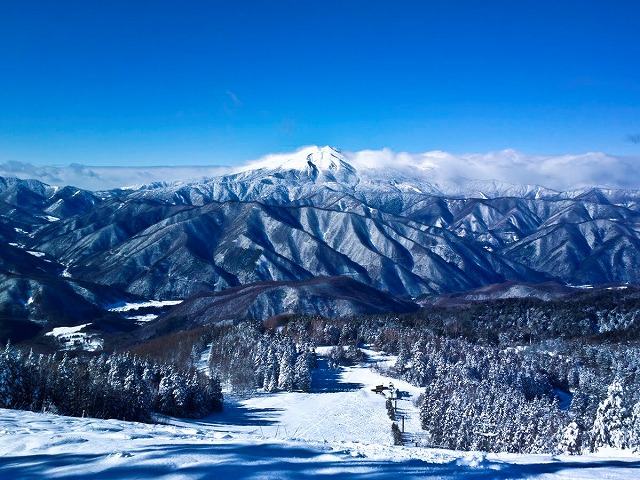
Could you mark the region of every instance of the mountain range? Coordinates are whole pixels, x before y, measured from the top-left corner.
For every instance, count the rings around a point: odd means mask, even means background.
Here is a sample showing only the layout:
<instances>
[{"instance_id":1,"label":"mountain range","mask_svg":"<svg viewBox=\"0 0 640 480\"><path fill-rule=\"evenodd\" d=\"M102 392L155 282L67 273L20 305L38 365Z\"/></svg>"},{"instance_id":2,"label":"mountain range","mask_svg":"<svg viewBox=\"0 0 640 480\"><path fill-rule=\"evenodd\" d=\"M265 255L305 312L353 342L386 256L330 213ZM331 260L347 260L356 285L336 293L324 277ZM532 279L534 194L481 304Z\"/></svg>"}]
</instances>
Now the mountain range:
<instances>
[{"instance_id":1,"label":"mountain range","mask_svg":"<svg viewBox=\"0 0 640 480\"><path fill-rule=\"evenodd\" d=\"M640 191L593 188L562 192L538 186L467 180L451 185L430 183L424 166L377 167L351 163L338 151L329 147L310 147L288 155L273 156L234 172L195 182L162 183L94 192L68 186L54 187L35 181L0 177L0 337L20 340L64 323L70 325L108 319L109 330L127 330L126 323L108 308L119 301L186 300L159 317L188 319L193 310L191 325L227 320L235 316L265 317L290 312L343 316L351 314L409 311L425 296L462 292L505 282L533 284L551 283L565 285L640 284ZM232 303L241 296L241 306Z\"/></svg>"}]
</instances>

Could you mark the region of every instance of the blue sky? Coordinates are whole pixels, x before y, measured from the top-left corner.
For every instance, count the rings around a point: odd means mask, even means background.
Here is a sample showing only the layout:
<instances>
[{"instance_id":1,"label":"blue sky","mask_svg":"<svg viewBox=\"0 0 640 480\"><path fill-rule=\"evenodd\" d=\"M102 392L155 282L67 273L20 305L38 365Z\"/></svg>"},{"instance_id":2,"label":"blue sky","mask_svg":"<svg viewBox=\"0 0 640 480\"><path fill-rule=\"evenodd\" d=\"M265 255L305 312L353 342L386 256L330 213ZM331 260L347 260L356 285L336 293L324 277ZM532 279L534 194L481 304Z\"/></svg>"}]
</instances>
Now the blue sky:
<instances>
[{"instance_id":1,"label":"blue sky","mask_svg":"<svg viewBox=\"0 0 640 480\"><path fill-rule=\"evenodd\" d=\"M621 155L640 155L640 1L624 1L480 1L250 1L170 2L158 1L21 1L0 3L0 162L15 161L43 164L131 165L234 164L272 152L290 151L307 144L332 145L348 150L389 148L396 151L484 152L512 148L531 154L557 154L599 151Z\"/></svg>"}]
</instances>

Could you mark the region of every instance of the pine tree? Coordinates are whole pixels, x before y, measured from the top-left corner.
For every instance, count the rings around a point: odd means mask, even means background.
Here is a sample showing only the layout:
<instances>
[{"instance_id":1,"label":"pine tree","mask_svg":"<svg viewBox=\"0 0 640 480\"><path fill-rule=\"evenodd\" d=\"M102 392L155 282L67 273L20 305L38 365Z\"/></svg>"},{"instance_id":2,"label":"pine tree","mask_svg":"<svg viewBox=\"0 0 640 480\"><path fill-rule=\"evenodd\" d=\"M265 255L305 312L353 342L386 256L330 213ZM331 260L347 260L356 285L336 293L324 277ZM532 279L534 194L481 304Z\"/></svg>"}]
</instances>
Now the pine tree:
<instances>
[{"instance_id":1,"label":"pine tree","mask_svg":"<svg viewBox=\"0 0 640 480\"><path fill-rule=\"evenodd\" d=\"M278 382L278 376L279 368L277 356L276 351L273 345L270 345L267 352L266 362L264 366L264 380L263 387L265 391L270 392L274 392L277 390Z\"/></svg>"},{"instance_id":2,"label":"pine tree","mask_svg":"<svg viewBox=\"0 0 640 480\"><path fill-rule=\"evenodd\" d=\"M169 372L163 372L161 375L161 379L159 383L158 392L158 410L162 413L170 414L177 410L176 401L174 395L174 374Z\"/></svg>"},{"instance_id":3,"label":"pine tree","mask_svg":"<svg viewBox=\"0 0 640 480\"><path fill-rule=\"evenodd\" d=\"M288 391L293 391L294 387L295 365L295 358L296 356L294 344L289 340L287 341L283 339L281 343L281 350L279 360L278 389Z\"/></svg>"},{"instance_id":4,"label":"pine tree","mask_svg":"<svg viewBox=\"0 0 640 480\"><path fill-rule=\"evenodd\" d=\"M201 376L198 372L193 371L187 382L187 397L185 401L184 409L186 416L193 417L195 418L204 416L208 412L208 408L206 394L206 388L204 388L204 379L200 378Z\"/></svg>"},{"instance_id":5,"label":"pine tree","mask_svg":"<svg viewBox=\"0 0 640 480\"><path fill-rule=\"evenodd\" d=\"M223 411L223 395L222 391L221 384L218 378L208 378L206 386L206 393L207 403L209 411Z\"/></svg>"},{"instance_id":6,"label":"pine tree","mask_svg":"<svg viewBox=\"0 0 640 480\"><path fill-rule=\"evenodd\" d=\"M151 398L151 389L148 383L144 379L145 367L139 359L132 358L123 383L123 397L127 398L127 404L125 407L126 414L128 419L143 420L148 420L150 417L152 403Z\"/></svg>"},{"instance_id":7,"label":"pine tree","mask_svg":"<svg viewBox=\"0 0 640 480\"><path fill-rule=\"evenodd\" d=\"M11 347L10 343L7 343L4 351L0 352L0 408L16 408L21 403L20 392L22 388L22 371L17 352Z\"/></svg>"},{"instance_id":8,"label":"pine tree","mask_svg":"<svg viewBox=\"0 0 640 480\"><path fill-rule=\"evenodd\" d=\"M634 405L632 412L630 425L629 432L629 446L636 450L640 449L640 401Z\"/></svg>"},{"instance_id":9,"label":"pine tree","mask_svg":"<svg viewBox=\"0 0 640 480\"><path fill-rule=\"evenodd\" d=\"M49 407L49 411L53 413L65 414L69 413L67 409L69 404L69 400L71 396L72 387L72 372L73 366L71 360L65 352L57 368L53 382L52 398L51 399L52 403Z\"/></svg>"},{"instance_id":10,"label":"pine tree","mask_svg":"<svg viewBox=\"0 0 640 480\"><path fill-rule=\"evenodd\" d=\"M616 379L608 388L607 397L599 404L591 431L594 450L603 447L626 448L628 445L627 430L629 425L629 413L625 405L623 388L620 382Z\"/></svg>"},{"instance_id":11,"label":"pine tree","mask_svg":"<svg viewBox=\"0 0 640 480\"><path fill-rule=\"evenodd\" d=\"M426 385L431 379L430 370L428 367L427 356L422 350L420 344L416 342L412 348L411 361L411 370L409 373L409 380L416 385Z\"/></svg>"},{"instance_id":12,"label":"pine tree","mask_svg":"<svg viewBox=\"0 0 640 480\"><path fill-rule=\"evenodd\" d=\"M581 453L582 449L581 439L582 437L580 428L576 422L572 421L564 429L561 440L558 447L561 452L571 455L576 455Z\"/></svg>"},{"instance_id":13,"label":"pine tree","mask_svg":"<svg viewBox=\"0 0 640 480\"><path fill-rule=\"evenodd\" d=\"M304 392L309 392L311 385L311 373L309 367L309 362L307 356L312 355L306 352L299 355L296 360L295 367L295 384L298 389Z\"/></svg>"},{"instance_id":14,"label":"pine tree","mask_svg":"<svg viewBox=\"0 0 640 480\"><path fill-rule=\"evenodd\" d=\"M410 353L403 341L400 345L398 355L394 367L395 370L398 374L403 375L405 371L406 366L410 359Z\"/></svg>"},{"instance_id":15,"label":"pine tree","mask_svg":"<svg viewBox=\"0 0 640 480\"><path fill-rule=\"evenodd\" d=\"M265 388L266 382L266 375L268 352L268 339L265 335L257 343L254 356L254 370L255 382L257 386Z\"/></svg>"},{"instance_id":16,"label":"pine tree","mask_svg":"<svg viewBox=\"0 0 640 480\"><path fill-rule=\"evenodd\" d=\"M24 361L24 366L23 370L24 378L25 402L26 408L32 410L36 410L40 408L42 400L43 391L42 378L40 364L41 355L37 355L31 350Z\"/></svg>"}]
</instances>

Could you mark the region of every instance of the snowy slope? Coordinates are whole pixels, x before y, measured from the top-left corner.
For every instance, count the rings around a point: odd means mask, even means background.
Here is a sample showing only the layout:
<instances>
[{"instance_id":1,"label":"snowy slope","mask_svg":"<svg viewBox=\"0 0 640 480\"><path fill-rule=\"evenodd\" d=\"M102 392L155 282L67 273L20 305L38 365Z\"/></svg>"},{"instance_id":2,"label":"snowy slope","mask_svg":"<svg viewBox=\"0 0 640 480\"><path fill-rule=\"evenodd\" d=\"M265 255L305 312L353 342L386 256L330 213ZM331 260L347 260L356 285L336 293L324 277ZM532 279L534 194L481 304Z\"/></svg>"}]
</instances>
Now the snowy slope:
<instances>
[{"instance_id":1,"label":"snowy slope","mask_svg":"<svg viewBox=\"0 0 640 480\"><path fill-rule=\"evenodd\" d=\"M405 427L407 432L420 433L418 412L413 402L420 393L419 389L407 383L383 375L369 368L379 363L384 364L386 359L374 352L367 351L370 357L368 366L345 367L337 371L328 369L326 359L320 358L319 369L314 372L311 394L293 392L289 393L263 394L239 402L239 409L247 411L266 411L264 419L265 425L260 426L260 433L268 437L283 436L287 435L298 440L348 443L354 448L358 446L387 445L391 443L391 422L386 414L385 402L389 392L385 395L374 393L371 389L380 384L387 386L391 383L397 388L411 395L398 400L398 409L403 411L406 417Z\"/></svg>"},{"instance_id":2,"label":"snowy slope","mask_svg":"<svg viewBox=\"0 0 640 480\"><path fill-rule=\"evenodd\" d=\"M151 425L111 420L83 419L20 411L0 410L0 478L144 478L289 479L333 475L337 478L371 479L412 478L473 478L618 479L635 478L640 466L640 458L615 452L582 457L554 457L547 455L501 455L451 451L411 446L391 446L390 421L386 416L383 396L370 391L370 387L393 380L370 369L373 363L385 364L385 357L369 351L369 363L335 372L320 369L315 375L311 393L264 394L242 400L230 398L224 413L214 415L203 421L186 421L166 419L170 424ZM404 400L397 405L408 415L407 429L418 428L416 412L410 400ZM395 386L416 397L417 389L393 379Z\"/></svg>"}]
</instances>

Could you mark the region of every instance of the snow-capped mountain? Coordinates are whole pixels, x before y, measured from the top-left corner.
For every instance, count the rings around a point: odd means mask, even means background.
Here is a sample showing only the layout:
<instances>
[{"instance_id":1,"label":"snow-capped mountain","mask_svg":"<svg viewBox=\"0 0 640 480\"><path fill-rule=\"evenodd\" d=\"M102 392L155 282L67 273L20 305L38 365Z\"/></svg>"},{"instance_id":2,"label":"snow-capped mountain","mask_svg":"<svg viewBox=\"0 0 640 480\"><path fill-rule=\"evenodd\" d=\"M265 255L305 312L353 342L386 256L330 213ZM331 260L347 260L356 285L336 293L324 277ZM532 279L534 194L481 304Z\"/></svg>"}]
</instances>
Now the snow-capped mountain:
<instances>
[{"instance_id":1,"label":"snow-capped mountain","mask_svg":"<svg viewBox=\"0 0 640 480\"><path fill-rule=\"evenodd\" d=\"M240 171L248 172L255 171L261 171L266 173L279 172L297 171L305 175L311 181L318 183L337 183L343 185L351 185L358 182L356 169L348 163L345 157L337 150L327 146L323 147L314 146L301 149L293 154L285 154L268 156L259 161L241 167Z\"/></svg>"},{"instance_id":2,"label":"snow-capped mountain","mask_svg":"<svg viewBox=\"0 0 640 480\"><path fill-rule=\"evenodd\" d=\"M406 159L395 163L381 165L365 157L355 157L351 160L334 148L313 146L288 154L271 155L257 161L238 168L235 172L201 181L188 183L158 184L153 187L139 188L139 194L148 198L156 198L177 203L183 202L195 204L206 202L235 200L246 201L262 201L271 203L292 202L328 190L356 196L362 198L370 194L397 194L412 193L463 198L491 198L509 196L528 198L556 198L560 193L554 190L534 185L520 185L493 180L471 180L464 178L444 178L434 174L433 153L425 159L417 159L419 163L409 164ZM441 153L445 161L447 154Z\"/></svg>"},{"instance_id":3,"label":"snow-capped mountain","mask_svg":"<svg viewBox=\"0 0 640 480\"><path fill-rule=\"evenodd\" d=\"M292 154L274 155L230 173L198 182L159 183L138 188L93 193L70 187L51 187L35 181L0 179L0 238L14 250L41 254L40 266L24 267L21 276L38 276L44 262L58 278L112 287L149 299L183 299L198 294L209 294L258 282L299 282L321 277L347 276L360 285L405 297L466 290L507 281L535 283L551 280L567 284L640 283L640 193L633 190L583 189L564 193L538 186L513 185L497 181L462 181L445 195L443 185L429 182L434 155L410 168L408 161L378 165L362 156L351 159L331 147L308 147ZM282 300L287 295L273 294L259 311L275 313L286 311ZM324 307L325 311L345 311L335 303ZM14 274L3 258L2 273ZM336 298L337 292L329 292L325 298Z\"/></svg>"},{"instance_id":4,"label":"snow-capped mountain","mask_svg":"<svg viewBox=\"0 0 640 480\"><path fill-rule=\"evenodd\" d=\"M345 154L334 148L312 146L287 154L270 155L249 164L232 169L228 173L196 181L160 182L126 188L145 198L155 198L163 202L197 204L214 201L260 201L266 203L295 202L327 190L351 195L361 200L373 196L415 194L461 199L492 199L504 197L551 200L580 198L597 194L604 200L619 204L636 201L640 194L639 190L617 189L575 183L571 189L560 190L534 183L515 183L511 181L488 179L477 179L471 176L474 169L485 178L491 173L473 166L498 159L503 164L505 155L517 166L522 154L509 150L501 152L501 156L494 155L474 156L456 156L443 152L429 152L418 156L400 155L385 158L384 152L361 152ZM613 158L603 154L587 154L581 157L570 157L576 164L601 162L605 166ZM540 157L541 162L553 163L553 172L563 161L570 170L574 166L562 157ZM532 175L525 178L530 181L546 177ZM531 158L525 170L530 168ZM449 162L455 166L447 167Z\"/></svg>"}]
</instances>

